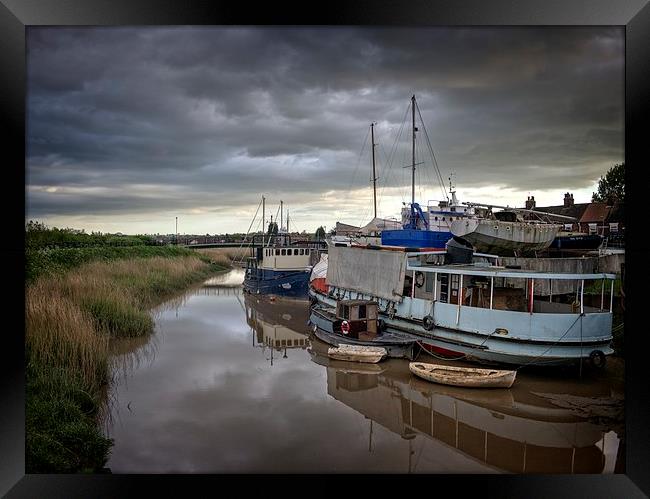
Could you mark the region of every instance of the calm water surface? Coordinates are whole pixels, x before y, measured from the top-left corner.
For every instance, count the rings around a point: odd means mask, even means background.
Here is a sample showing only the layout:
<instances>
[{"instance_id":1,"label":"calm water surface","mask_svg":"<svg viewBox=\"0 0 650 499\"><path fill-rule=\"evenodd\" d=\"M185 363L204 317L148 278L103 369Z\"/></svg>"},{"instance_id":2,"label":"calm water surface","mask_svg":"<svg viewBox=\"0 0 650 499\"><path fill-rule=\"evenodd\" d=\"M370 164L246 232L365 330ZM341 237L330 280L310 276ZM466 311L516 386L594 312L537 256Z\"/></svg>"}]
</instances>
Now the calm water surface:
<instances>
[{"instance_id":1,"label":"calm water surface","mask_svg":"<svg viewBox=\"0 0 650 499\"><path fill-rule=\"evenodd\" d=\"M263 299L241 293L242 271L234 271L215 278L156 309L156 334L142 339L114 343L114 380L106 432L115 442L108 465L114 473L158 473L181 472L222 473L331 473L335 472L448 473L622 473L622 373L610 365L605 373L586 372L581 380L574 373L520 373L511 390L474 390L433 385L410 375L406 360L391 360L367 366L331 360L326 355L327 345L309 337L308 302ZM419 360L436 361L425 355Z\"/></svg>"}]
</instances>

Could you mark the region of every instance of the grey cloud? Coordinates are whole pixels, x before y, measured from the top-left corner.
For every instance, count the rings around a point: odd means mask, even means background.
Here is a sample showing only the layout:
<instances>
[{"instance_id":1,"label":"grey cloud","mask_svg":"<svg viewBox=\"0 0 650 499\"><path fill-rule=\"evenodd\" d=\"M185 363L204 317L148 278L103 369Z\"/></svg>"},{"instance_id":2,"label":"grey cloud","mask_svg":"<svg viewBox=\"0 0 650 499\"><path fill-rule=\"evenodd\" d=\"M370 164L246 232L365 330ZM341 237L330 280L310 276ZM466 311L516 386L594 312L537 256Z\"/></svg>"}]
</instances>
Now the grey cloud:
<instances>
[{"instance_id":1,"label":"grey cloud","mask_svg":"<svg viewBox=\"0 0 650 499\"><path fill-rule=\"evenodd\" d=\"M195 206L242 206L263 191L285 192L305 201L327 191L349 187L370 121L378 121L378 139L386 155L390 152L411 95L415 93L442 170L456 170L467 187L493 184L521 190L584 187L603 174L602 165L623 160L623 31L618 28L318 28L33 28L28 29L27 176L30 186L123 187L141 183L175 187L177 194L139 195L127 189L111 197L89 194L70 195L31 193L26 209L31 216L83 213L144 212ZM357 186L367 185L367 174L358 174ZM404 177L399 171L390 176L392 183ZM570 169L571 174L547 174Z\"/></svg>"}]
</instances>

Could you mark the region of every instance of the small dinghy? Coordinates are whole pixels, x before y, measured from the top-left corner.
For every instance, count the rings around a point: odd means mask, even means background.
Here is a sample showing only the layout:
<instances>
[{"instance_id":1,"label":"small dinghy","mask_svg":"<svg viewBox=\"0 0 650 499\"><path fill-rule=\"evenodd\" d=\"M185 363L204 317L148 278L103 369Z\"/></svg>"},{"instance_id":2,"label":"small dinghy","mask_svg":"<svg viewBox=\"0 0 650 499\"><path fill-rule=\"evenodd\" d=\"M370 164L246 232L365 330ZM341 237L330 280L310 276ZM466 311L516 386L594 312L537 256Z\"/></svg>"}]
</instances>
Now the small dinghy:
<instances>
[{"instance_id":1,"label":"small dinghy","mask_svg":"<svg viewBox=\"0 0 650 499\"><path fill-rule=\"evenodd\" d=\"M478 388L510 388L515 381L516 371L488 369L459 367L455 367L436 364L430 364L418 362L411 362L408 369L417 376L431 382L456 386Z\"/></svg>"},{"instance_id":2,"label":"small dinghy","mask_svg":"<svg viewBox=\"0 0 650 499\"><path fill-rule=\"evenodd\" d=\"M365 346L345 344L341 343L337 348L328 348L328 356L333 359L346 361L350 361L368 363L376 363L386 357L388 353L386 349L382 347Z\"/></svg>"}]
</instances>

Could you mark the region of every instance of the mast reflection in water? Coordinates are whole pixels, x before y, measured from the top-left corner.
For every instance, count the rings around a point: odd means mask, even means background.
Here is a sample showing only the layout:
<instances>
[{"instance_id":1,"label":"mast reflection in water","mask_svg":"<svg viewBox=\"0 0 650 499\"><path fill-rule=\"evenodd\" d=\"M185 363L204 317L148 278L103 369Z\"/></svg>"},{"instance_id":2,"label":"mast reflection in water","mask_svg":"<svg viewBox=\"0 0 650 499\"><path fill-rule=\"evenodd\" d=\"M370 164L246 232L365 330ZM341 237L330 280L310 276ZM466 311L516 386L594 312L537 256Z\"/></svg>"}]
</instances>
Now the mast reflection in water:
<instances>
[{"instance_id":1,"label":"mast reflection in water","mask_svg":"<svg viewBox=\"0 0 650 499\"><path fill-rule=\"evenodd\" d=\"M204 473L401 473L416 472L436 473L609 473L617 471L617 456L623 456L617 432L622 435L620 412L622 387L587 375L583 379L520 373L511 390L471 390L434 385L412 377L404 360L391 360L369 366L332 360L326 356L327 345L309 337L309 304L305 301L281 301L241 293L242 272L232 271L156 309L156 332L149 338L114 346L117 360L106 432L115 442L108 465L115 473L199 472ZM126 362L129 355L141 358L138 362Z\"/></svg>"}]
</instances>

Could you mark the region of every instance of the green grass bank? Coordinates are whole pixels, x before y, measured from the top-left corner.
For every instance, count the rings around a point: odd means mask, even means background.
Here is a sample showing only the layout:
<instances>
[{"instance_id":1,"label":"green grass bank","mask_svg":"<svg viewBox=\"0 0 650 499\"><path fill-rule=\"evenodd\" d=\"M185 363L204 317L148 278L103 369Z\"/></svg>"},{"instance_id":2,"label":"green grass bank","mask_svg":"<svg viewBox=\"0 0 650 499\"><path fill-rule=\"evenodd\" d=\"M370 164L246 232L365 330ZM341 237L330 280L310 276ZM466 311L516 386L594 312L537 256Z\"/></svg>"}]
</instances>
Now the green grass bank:
<instances>
[{"instance_id":1,"label":"green grass bank","mask_svg":"<svg viewBox=\"0 0 650 499\"><path fill-rule=\"evenodd\" d=\"M112 442L103 435L98 418L110 380L109 340L113 338L142 336L152 333L154 324L149 309L228 266L213 263L209 257L183 248L139 244L125 247L105 246L71 248L27 247L26 257L26 473L56 473L95 472L101 469L107 461Z\"/></svg>"}]
</instances>

